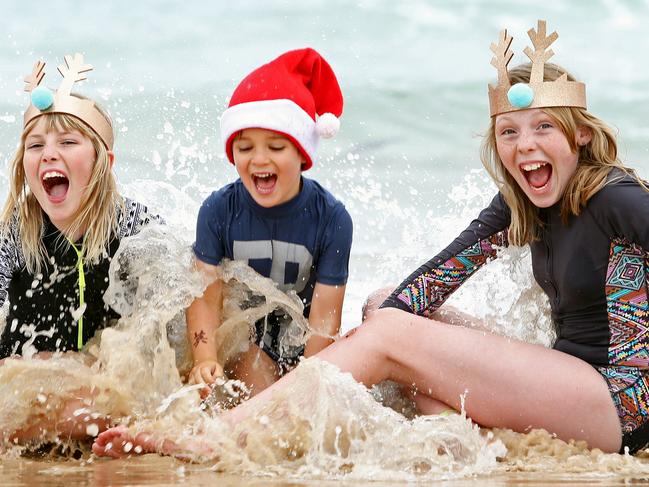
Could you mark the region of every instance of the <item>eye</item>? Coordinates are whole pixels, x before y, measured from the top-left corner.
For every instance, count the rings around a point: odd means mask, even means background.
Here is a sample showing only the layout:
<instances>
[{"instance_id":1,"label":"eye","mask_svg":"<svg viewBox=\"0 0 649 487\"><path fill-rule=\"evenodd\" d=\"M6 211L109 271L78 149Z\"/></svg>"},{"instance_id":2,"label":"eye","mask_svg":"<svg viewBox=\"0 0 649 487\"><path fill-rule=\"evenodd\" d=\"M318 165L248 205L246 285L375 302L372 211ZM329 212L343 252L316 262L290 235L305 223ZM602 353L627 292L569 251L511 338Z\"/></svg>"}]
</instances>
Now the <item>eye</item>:
<instances>
[{"instance_id":1,"label":"eye","mask_svg":"<svg viewBox=\"0 0 649 487\"><path fill-rule=\"evenodd\" d=\"M285 145L281 144L274 144L269 146L270 150L275 151L275 152L282 151L285 147Z\"/></svg>"},{"instance_id":2,"label":"eye","mask_svg":"<svg viewBox=\"0 0 649 487\"><path fill-rule=\"evenodd\" d=\"M74 139L66 139L62 141L63 146L64 145L74 145L78 144L78 141Z\"/></svg>"},{"instance_id":3,"label":"eye","mask_svg":"<svg viewBox=\"0 0 649 487\"><path fill-rule=\"evenodd\" d=\"M549 129L553 128L553 125L549 122L543 122L539 124L539 129Z\"/></svg>"},{"instance_id":4,"label":"eye","mask_svg":"<svg viewBox=\"0 0 649 487\"><path fill-rule=\"evenodd\" d=\"M42 143L38 142L34 142L32 143L31 143L26 146L26 149L37 149L42 147L43 145Z\"/></svg>"},{"instance_id":5,"label":"eye","mask_svg":"<svg viewBox=\"0 0 649 487\"><path fill-rule=\"evenodd\" d=\"M234 148L239 152L247 152L251 150L252 148L252 146L244 145L238 145Z\"/></svg>"},{"instance_id":6,"label":"eye","mask_svg":"<svg viewBox=\"0 0 649 487\"><path fill-rule=\"evenodd\" d=\"M516 133L514 129L510 128L505 128L500 131L500 135L502 136L506 136L513 135Z\"/></svg>"}]
</instances>

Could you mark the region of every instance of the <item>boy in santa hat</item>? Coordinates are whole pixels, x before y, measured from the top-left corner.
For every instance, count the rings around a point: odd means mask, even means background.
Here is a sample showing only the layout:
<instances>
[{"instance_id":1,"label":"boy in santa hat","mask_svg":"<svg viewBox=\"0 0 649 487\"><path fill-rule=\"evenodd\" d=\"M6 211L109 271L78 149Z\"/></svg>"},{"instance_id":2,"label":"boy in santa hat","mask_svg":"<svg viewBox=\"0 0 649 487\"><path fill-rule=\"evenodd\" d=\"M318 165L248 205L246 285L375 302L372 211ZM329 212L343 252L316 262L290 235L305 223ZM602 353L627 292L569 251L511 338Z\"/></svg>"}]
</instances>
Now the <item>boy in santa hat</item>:
<instances>
[{"instance_id":1,"label":"boy in santa hat","mask_svg":"<svg viewBox=\"0 0 649 487\"><path fill-rule=\"evenodd\" d=\"M221 119L221 132L228 160L235 165L240 179L211 194L204 202L199 212L194 250L198 269L211 276L223 259L242 260L263 276L272 278L283 291L294 289L302 301L312 333L303 347L280 347L280 337L291 324L289 316L278 310L258 321L248 350L224 364L226 376L242 380L256 394L275 381L303 356L311 356L327 346L339 332L352 238L352 221L345 207L317 182L303 177L302 173L312 166L320 137L332 137L338 130L343 101L339 85L329 64L315 50L307 48L288 52L252 72L237 86ZM192 348L194 365L189 378L190 382L211 384L225 373L217 355L216 333L222 318L222 281L216 278L187 310L188 335Z\"/></svg>"}]
</instances>

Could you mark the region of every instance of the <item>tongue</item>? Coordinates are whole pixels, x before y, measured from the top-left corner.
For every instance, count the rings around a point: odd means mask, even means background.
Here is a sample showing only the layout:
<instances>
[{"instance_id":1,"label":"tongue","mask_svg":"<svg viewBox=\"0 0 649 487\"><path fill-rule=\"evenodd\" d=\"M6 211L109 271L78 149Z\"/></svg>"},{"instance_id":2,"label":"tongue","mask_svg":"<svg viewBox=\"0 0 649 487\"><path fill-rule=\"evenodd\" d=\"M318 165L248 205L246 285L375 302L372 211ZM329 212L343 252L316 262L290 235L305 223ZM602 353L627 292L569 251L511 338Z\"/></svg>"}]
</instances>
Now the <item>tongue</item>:
<instances>
[{"instance_id":1,"label":"tongue","mask_svg":"<svg viewBox=\"0 0 649 487\"><path fill-rule=\"evenodd\" d=\"M527 173L527 179L530 185L535 188L540 188L544 186L549 180L551 175L552 169L549 163L537 169Z\"/></svg>"},{"instance_id":2,"label":"tongue","mask_svg":"<svg viewBox=\"0 0 649 487\"><path fill-rule=\"evenodd\" d=\"M48 191L49 195L58 198L64 197L68 189L68 183L62 183L60 184L56 184L50 187Z\"/></svg>"},{"instance_id":3,"label":"tongue","mask_svg":"<svg viewBox=\"0 0 649 487\"><path fill-rule=\"evenodd\" d=\"M257 188L261 191L268 191L272 189L274 186L277 178L276 174L266 178L256 178L256 184Z\"/></svg>"}]
</instances>

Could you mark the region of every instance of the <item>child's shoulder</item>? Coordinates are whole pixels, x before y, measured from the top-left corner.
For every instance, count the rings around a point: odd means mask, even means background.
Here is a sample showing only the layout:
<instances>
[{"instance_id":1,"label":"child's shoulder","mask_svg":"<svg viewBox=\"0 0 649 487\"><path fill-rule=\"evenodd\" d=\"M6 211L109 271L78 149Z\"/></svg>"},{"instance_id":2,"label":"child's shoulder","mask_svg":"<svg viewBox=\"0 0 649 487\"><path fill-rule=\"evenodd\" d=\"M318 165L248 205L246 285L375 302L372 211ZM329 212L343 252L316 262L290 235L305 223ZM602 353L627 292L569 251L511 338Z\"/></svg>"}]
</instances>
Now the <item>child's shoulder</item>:
<instances>
[{"instance_id":1,"label":"child's shoulder","mask_svg":"<svg viewBox=\"0 0 649 487\"><path fill-rule=\"evenodd\" d=\"M344 204L331 192L315 180L303 177L303 190L310 193L311 197L331 208L344 209Z\"/></svg>"},{"instance_id":2,"label":"child's shoulder","mask_svg":"<svg viewBox=\"0 0 649 487\"><path fill-rule=\"evenodd\" d=\"M352 219L344 204L318 182L307 178L303 178L304 184L303 189L311 192L309 199L311 203L306 206L312 209L314 215L318 215L316 218L327 226L333 225L341 231L346 228L350 234L353 226Z\"/></svg>"},{"instance_id":3,"label":"child's shoulder","mask_svg":"<svg viewBox=\"0 0 649 487\"><path fill-rule=\"evenodd\" d=\"M605 210L621 206L632 206L640 204L641 201L645 201L649 199L649 193L647 190L636 177L618 168L614 168L609 174L607 178L607 184L594 195L589 202L589 208L598 208ZM648 183L642 183L646 186Z\"/></svg>"}]
</instances>

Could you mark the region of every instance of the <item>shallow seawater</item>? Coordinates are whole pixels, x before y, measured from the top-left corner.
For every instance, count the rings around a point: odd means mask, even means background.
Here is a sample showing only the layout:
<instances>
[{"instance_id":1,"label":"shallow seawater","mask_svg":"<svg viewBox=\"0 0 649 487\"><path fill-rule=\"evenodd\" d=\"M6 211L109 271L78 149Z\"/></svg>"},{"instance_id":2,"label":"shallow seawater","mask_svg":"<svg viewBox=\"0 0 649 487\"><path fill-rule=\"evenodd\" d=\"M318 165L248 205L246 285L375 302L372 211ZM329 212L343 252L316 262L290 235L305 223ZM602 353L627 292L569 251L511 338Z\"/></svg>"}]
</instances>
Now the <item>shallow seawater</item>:
<instances>
[{"instance_id":1,"label":"shallow seawater","mask_svg":"<svg viewBox=\"0 0 649 487\"><path fill-rule=\"evenodd\" d=\"M100 391L88 407L117 421L130 421L132 431L158 431L184 448L200 442L200 452L191 455L194 465L153 455L112 462L81 453L79 461L49 454L45 459L19 458L21 450L5 445L0 477L8 485L35 482L88 483L116 485L138 483L160 486L173 483L235 485L326 485L332 481L363 485L370 481L388 485L445 481L452 485L512 485L539 482L601 484L649 478L649 463L644 457L601 453L582 444L567 444L540 430L521 435L507 430L482 430L462 414L411 417L396 389L388 384L370 391L333 366L316 359L305 360L297 369L291 385L275 393L271 400L234 428L202 406L195 387L183 386L182 373L188 367L183 309L206 284L192 271L190 244L170 228L153 227L124 242L113 261L111 285L105 297L124 317L116 327L106 330L87 351L46 360L13 360L0 367L0 427L6 432L31 422L35 416L50 413L76 388L90 385ZM472 286L488 285L506 272L515 293L502 286L497 305L473 301L486 325L497 332L536 343L550 343L552 335L544 303L529 274L528 252L508 250ZM227 284L221 354L236 353L247 341L249 325L271 308L280 307L293 316L298 329L308 333L301 316L301 304L294 296L282 294L269 280L257 276L247 266L232 262L222 266L221 277ZM307 338L304 332L284 337L292 346ZM456 306L464 307L470 288L454 298ZM119 278L128 269L128 279ZM263 299L250 299L252 293Z\"/></svg>"},{"instance_id":2,"label":"shallow seawater","mask_svg":"<svg viewBox=\"0 0 649 487\"><path fill-rule=\"evenodd\" d=\"M96 460L92 462L12 459L0 462L0 484L9 487L30 487L34 485L47 485L51 487L100 486L120 486L143 485L159 487L177 485L239 487L283 486L330 487L345 485L352 487L380 487L414 485L410 482L350 481L273 479L265 477L242 477L216 472L209 467L185 463L171 458L154 455L147 455L137 458L114 460ZM624 486L641 484L647 481L647 477L628 475L613 476L577 475L548 472L529 473L513 471L463 479L438 481L434 483L450 487L494 487L537 486L541 485L582 487L589 486Z\"/></svg>"}]
</instances>

